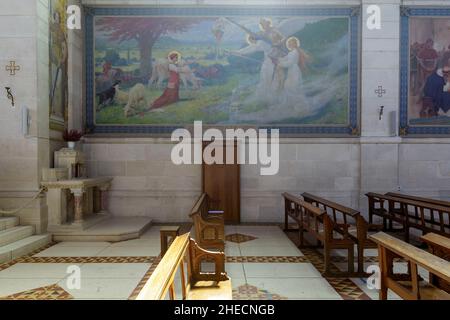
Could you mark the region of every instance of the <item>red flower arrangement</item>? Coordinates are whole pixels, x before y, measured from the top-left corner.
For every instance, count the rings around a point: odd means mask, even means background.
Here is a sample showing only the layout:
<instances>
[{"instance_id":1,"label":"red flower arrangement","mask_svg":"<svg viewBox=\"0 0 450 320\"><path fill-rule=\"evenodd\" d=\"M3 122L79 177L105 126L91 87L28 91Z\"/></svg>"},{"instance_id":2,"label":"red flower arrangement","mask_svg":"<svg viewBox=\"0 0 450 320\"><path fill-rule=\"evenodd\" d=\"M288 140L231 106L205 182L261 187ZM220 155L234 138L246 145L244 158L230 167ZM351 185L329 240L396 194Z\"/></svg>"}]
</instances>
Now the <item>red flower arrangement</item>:
<instances>
[{"instance_id":1,"label":"red flower arrangement","mask_svg":"<svg viewBox=\"0 0 450 320\"><path fill-rule=\"evenodd\" d=\"M83 135L80 131L73 129L69 131L70 130L65 129L63 136L64 141L69 142L76 142L80 140Z\"/></svg>"}]
</instances>

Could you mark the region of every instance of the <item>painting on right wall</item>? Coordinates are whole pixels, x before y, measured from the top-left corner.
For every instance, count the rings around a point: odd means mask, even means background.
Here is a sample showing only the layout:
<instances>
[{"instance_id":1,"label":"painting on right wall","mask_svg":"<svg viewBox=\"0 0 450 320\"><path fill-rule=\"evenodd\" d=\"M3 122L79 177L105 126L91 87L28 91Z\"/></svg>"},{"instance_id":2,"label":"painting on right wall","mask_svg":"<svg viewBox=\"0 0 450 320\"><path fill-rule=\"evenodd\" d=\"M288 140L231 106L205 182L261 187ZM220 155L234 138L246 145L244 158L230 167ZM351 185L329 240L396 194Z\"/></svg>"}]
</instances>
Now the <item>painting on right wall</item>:
<instances>
[{"instance_id":1,"label":"painting on right wall","mask_svg":"<svg viewBox=\"0 0 450 320\"><path fill-rule=\"evenodd\" d=\"M437 9L405 8L402 13L402 39L401 94L400 130L401 135L414 134L450 134L450 19L449 15L450 9Z\"/></svg>"}]
</instances>

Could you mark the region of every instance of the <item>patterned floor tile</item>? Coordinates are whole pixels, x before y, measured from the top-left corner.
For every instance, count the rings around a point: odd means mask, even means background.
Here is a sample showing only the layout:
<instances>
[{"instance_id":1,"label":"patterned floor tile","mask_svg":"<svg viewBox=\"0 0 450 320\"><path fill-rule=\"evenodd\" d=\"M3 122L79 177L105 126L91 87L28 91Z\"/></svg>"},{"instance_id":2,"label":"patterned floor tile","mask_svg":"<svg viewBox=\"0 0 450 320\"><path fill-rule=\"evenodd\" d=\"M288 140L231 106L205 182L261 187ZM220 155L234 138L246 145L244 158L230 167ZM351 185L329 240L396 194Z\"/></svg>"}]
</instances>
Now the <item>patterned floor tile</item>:
<instances>
[{"instance_id":1,"label":"patterned floor tile","mask_svg":"<svg viewBox=\"0 0 450 320\"><path fill-rule=\"evenodd\" d=\"M347 278L340 278L324 277L328 282L338 293L343 299L350 300L371 300L371 298L354 283L351 279ZM306 258L310 261L319 272L322 273L325 271L325 267L323 255L319 251L314 248L300 248ZM288 237L297 245L299 245L299 241L297 232L285 232ZM331 272L338 272L340 271L332 262L331 267ZM344 256L345 262L346 260Z\"/></svg>"},{"instance_id":2,"label":"patterned floor tile","mask_svg":"<svg viewBox=\"0 0 450 320\"><path fill-rule=\"evenodd\" d=\"M310 261L304 256L226 256L226 263L306 263Z\"/></svg>"},{"instance_id":3,"label":"patterned floor tile","mask_svg":"<svg viewBox=\"0 0 450 320\"><path fill-rule=\"evenodd\" d=\"M357 286L354 282L347 278L336 278L324 277L330 284L340 295L344 300L371 300L371 298Z\"/></svg>"},{"instance_id":4,"label":"patterned floor tile","mask_svg":"<svg viewBox=\"0 0 450 320\"><path fill-rule=\"evenodd\" d=\"M257 239L258 238L253 236L237 233L232 234L226 235L225 240L228 241L236 243L242 243Z\"/></svg>"},{"instance_id":5,"label":"patterned floor tile","mask_svg":"<svg viewBox=\"0 0 450 320\"><path fill-rule=\"evenodd\" d=\"M130 295L128 299L129 300L135 300L139 294L139 293L143 288L145 284L150 278L152 274L158 265L161 259L160 257L157 257L153 262L152 264L131 294Z\"/></svg>"},{"instance_id":6,"label":"patterned floor tile","mask_svg":"<svg viewBox=\"0 0 450 320\"><path fill-rule=\"evenodd\" d=\"M24 257L18 262L23 263L71 263L75 264L94 263L152 263L157 257L148 256L128 257L124 257L121 256L117 257Z\"/></svg>"},{"instance_id":7,"label":"patterned floor tile","mask_svg":"<svg viewBox=\"0 0 450 320\"><path fill-rule=\"evenodd\" d=\"M24 260L29 258L36 254L37 254L51 247L56 244L56 242L52 242L40 248L35 250L24 256L14 259L13 260L3 264L0 264L0 271L1 271L10 267L16 264L24 261Z\"/></svg>"},{"instance_id":8,"label":"patterned floor tile","mask_svg":"<svg viewBox=\"0 0 450 320\"><path fill-rule=\"evenodd\" d=\"M286 300L287 298L282 296L278 294L272 293L266 290L259 289L258 287L247 284L240 286L233 290L233 300Z\"/></svg>"},{"instance_id":9,"label":"patterned floor tile","mask_svg":"<svg viewBox=\"0 0 450 320\"><path fill-rule=\"evenodd\" d=\"M58 285L54 284L49 286L37 288L21 292L1 298L0 300L69 300L74 298L70 294Z\"/></svg>"}]
</instances>

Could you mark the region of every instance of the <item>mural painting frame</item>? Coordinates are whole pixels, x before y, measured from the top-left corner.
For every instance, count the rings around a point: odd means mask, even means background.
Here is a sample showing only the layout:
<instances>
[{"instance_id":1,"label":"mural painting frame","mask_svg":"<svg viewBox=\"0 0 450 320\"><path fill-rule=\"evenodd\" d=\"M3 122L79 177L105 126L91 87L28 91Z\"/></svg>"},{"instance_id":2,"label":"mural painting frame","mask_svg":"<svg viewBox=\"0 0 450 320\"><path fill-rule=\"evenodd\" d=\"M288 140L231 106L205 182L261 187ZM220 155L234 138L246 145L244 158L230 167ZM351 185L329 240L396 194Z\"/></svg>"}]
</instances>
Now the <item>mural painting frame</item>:
<instances>
[{"instance_id":1,"label":"mural painting frame","mask_svg":"<svg viewBox=\"0 0 450 320\"><path fill-rule=\"evenodd\" d=\"M226 7L95 7L85 7L85 21L86 25L85 34L86 43L85 52L86 92L86 132L93 134L128 134L168 136L177 128L189 128L193 125L114 125L96 124L95 117L95 106L94 102L95 96L94 81L95 77L94 50L94 18L100 16L194 16L199 15L210 16L300 16L313 17L317 16L348 17L349 38L348 91L348 117L346 125L243 125L238 127L246 128L251 127L257 129L279 129L281 137L310 136L324 136L339 137L360 136L360 36L360 22L361 6L335 7L311 7L297 6L275 7ZM238 125L214 125L218 128L232 128Z\"/></svg>"},{"instance_id":2,"label":"mural painting frame","mask_svg":"<svg viewBox=\"0 0 450 320\"><path fill-rule=\"evenodd\" d=\"M400 106L399 111L399 135L406 137L414 137L427 136L444 137L450 135L450 125L416 125L418 124L412 125L409 122L409 116L408 111L410 83L410 17L449 17L450 20L450 8L425 7L406 6L402 6L400 13L401 24L400 25L400 91L399 102Z\"/></svg>"}]
</instances>

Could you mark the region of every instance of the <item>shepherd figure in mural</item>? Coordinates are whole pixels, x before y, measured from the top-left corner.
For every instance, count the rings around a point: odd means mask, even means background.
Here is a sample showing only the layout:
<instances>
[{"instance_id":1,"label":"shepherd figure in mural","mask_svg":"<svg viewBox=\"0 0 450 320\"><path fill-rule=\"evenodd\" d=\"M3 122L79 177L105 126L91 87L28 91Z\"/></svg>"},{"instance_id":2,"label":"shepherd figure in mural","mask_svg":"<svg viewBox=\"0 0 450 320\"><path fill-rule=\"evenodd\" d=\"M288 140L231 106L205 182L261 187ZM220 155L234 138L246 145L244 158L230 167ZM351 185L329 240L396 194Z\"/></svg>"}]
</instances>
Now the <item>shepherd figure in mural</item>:
<instances>
[{"instance_id":1,"label":"shepherd figure in mural","mask_svg":"<svg viewBox=\"0 0 450 320\"><path fill-rule=\"evenodd\" d=\"M182 72L182 68L177 65L181 59L181 55L178 51L173 51L168 54L169 66L169 75L168 82L167 86L162 95L153 102L150 107L150 111L155 111L166 106L170 105L179 101L180 74ZM159 111L163 111L162 109Z\"/></svg>"}]
</instances>

